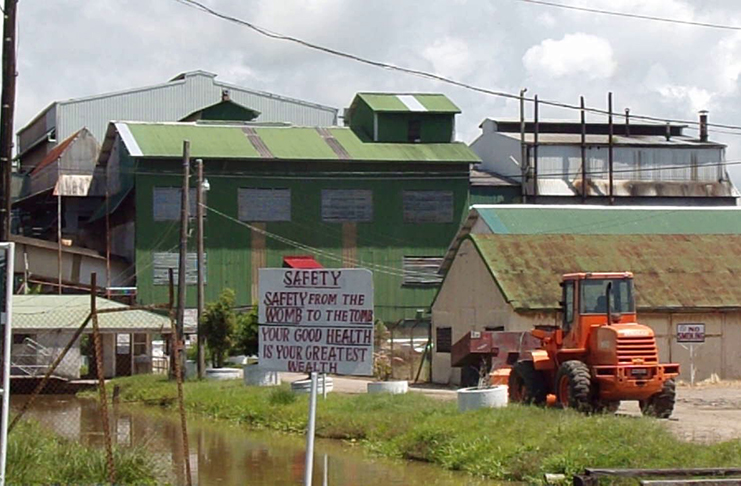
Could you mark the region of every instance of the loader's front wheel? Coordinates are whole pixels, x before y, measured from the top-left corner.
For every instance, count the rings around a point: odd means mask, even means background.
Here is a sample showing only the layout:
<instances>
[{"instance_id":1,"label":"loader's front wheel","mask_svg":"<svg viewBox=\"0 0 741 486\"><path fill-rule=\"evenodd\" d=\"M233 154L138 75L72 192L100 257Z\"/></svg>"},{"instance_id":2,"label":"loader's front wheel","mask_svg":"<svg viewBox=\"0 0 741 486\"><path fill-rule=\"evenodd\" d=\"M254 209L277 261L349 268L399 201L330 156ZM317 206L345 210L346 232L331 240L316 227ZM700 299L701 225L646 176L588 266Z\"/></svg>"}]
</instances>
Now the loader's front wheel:
<instances>
[{"instance_id":1,"label":"loader's front wheel","mask_svg":"<svg viewBox=\"0 0 741 486\"><path fill-rule=\"evenodd\" d=\"M571 360L563 363L560 367L556 377L556 389L558 401L563 408L571 408L579 411L588 413L592 411L591 375L588 367L585 363L575 360Z\"/></svg>"},{"instance_id":2,"label":"loader's front wheel","mask_svg":"<svg viewBox=\"0 0 741 486\"><path fill-rule=\"evenodd\" d=\"M664 384L662 390L652 396L647 400L643 400L639 402L640 407L643 415L666 419L670 417L673 412L676 395L676 385L674 380L667 380Z\"/></svg>"},{"instance_id":3,"label":"loader's front wheel","mask_svg":"<svg viewBox=\"0 0 741 486\"><path fill-rule=\"evenodd\" d=\"M547 398L547 392L545 380L542 373L535 369L532 361L522 361L515 364L510 373L508 383L508 393L510 402L536 405L540 406L545 405Z\"/></svg>"}]
</instances>

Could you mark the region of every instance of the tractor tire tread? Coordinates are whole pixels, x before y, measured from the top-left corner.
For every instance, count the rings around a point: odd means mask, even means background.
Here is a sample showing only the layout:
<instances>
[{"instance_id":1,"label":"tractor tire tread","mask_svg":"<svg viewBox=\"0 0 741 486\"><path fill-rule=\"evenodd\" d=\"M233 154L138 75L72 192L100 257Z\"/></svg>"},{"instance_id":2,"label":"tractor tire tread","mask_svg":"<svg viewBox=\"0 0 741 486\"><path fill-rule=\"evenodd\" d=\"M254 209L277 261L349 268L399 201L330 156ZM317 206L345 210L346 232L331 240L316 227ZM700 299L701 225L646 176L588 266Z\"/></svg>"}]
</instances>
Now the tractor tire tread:
<instances>
[{"instance_id":1,"label":"tractor tire tread","mask_svg":"<svg viewBox=\"0 0 741 486\"><path fill-rule=\"evenodd\" d=\"M569 407L579 411L588 413L592 411L592 383L591 374L588 366L583 362L576 360L571 360L563 363L562 364L557 375L556 383L559 383L562 377L566 375L569 381Z\"/></svg>"},{"instance_id":2,"label":"tractor tire tread","mask_svg":"<svg viewBox=\"0 0 741 486\"><path fill-rule=\"evenodd\" d=\"M662 390L650 397L648 400L640 402L640 407L643 415L650 416L662 419L668 419L673 412L676 398L676 384L672 378L664 383Z\"/></svg>"},{"instance_id":3,"label":"tractor tire tread","mask_svg":"<svg viewBox=\"0 0 741 486\"><path fill-rule=\"evenodd\" d=\"M547 400L547 391L545 379L542 373L534 368L534 364L530 361L522 361L515 364L511 370L509 382L510 384L510 397L513 396L512 390L515 385L517 378L521 380L525 392L521 403L540 406L545 405Z\"/></svg>"}]
</instances>

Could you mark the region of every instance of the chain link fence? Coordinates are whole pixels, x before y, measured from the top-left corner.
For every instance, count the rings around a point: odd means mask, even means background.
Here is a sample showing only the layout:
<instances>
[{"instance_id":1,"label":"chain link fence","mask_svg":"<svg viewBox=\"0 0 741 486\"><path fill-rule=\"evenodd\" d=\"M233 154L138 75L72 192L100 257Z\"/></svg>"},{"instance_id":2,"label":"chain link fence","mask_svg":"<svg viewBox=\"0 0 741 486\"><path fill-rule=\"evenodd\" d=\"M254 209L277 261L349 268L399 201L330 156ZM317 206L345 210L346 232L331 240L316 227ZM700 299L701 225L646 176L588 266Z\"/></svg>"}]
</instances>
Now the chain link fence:
<instances>
[{"instance_id":1,"label":"chain link fence","mask_svg":"<svg viewBox=\"0 0 741 486\"><path fill-rule=\"evenodd\" d=\"M429 319L405 319L396 322L376 326L375 361L375 375L381 379L406 380L412 383L429 381L431 360L431 327Z\"/></svg>"},{"instance_id":2,"label":"chain link fence","mask_svg":"<svg viewBox=\"0 0 741 486\"><path fill-rule=\"evenodd\" d=\"M11 413L10 434L23 421L36 422L43 429L69 441L105 450L106 460L106 478L115 485L117 476L115 457L117 449L145 446L149 436L133 430L131 413L121 409L117 402L117 390L112 390L111 378L144 374L158 374L172 377L177 382L179 411L181 425L175 451L156 460L178 484L191 484L191 474L187 428L183 403L182 374L177 356L181 348L172 337L176 335L170 304L141 307L124 305L110 300L88 295L26 295L15 299L13 339L11 357Z\"/></svg>"}]
</instances>

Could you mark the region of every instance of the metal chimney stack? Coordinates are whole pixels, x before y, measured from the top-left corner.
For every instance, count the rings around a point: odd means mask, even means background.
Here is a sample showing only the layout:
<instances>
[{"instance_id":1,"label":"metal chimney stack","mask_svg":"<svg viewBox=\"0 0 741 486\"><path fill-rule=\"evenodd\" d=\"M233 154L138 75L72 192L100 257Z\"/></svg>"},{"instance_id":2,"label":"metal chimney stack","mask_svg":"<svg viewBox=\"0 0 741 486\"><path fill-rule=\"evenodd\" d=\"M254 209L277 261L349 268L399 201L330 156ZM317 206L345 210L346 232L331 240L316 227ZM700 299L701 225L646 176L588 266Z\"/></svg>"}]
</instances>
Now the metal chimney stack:
<instances>
[{"instance_id":1,"label":"metal chimney stack","mask_svg":"<svg viewBox=\"0 0 741 486\"><path fill-rule=\"evenodd\" d=\"M707 122L708 110L703 110L699 112L699 136L701 142L708 142L708 131Z\"/></svg>"}]
</instances>

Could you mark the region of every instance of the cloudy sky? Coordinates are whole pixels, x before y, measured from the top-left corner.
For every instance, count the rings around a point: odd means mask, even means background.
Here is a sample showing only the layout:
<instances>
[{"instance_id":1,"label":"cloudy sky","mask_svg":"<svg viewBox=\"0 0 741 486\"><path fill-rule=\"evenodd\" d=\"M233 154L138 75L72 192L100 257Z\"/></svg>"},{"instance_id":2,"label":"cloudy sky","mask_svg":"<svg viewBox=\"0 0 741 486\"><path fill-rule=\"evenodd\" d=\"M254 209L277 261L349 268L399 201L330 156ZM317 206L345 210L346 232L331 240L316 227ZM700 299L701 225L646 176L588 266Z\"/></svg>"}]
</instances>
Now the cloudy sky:
<instances>
[{"instance_id":1,"label":"cloudy sky","mask_svg":"<svg viewBox=\"0 0 741 486\"><path fill-rule=\"evenodd\" d=\"M210 7L275 31L379 61L435 73L478 86L515 93L526 86L530 95L577 104L583 94L589 106L606 108L607 91L613 91L616 110L662 117L696 120L698 109L708 109L710 122L741 125L741 31L713 29L583 13L510 0L202 0ZM200 69L217 73L220 79L248 87L344 108L358 91L445 92L464 111L457 124L459 139L470 143L478 134L478 124L486 117L518 117L518 102L485 95L404 74L375 68L265 37L170 0L19 0L19 52L16 127L22 126L52 101L163 82L183 71ZM561 3L679 19L741 26L741 3L737 0L553 0ZM711 138L728 144L728 160L741 160L741 136L711 132ZM576 119L576 112L543 108L543 117ZM730 169L737 181L741 179L741 165Z\"/></svg>"}]
</instances>

